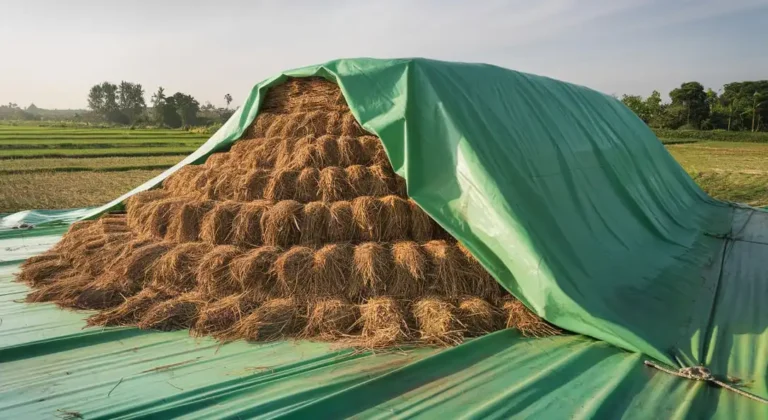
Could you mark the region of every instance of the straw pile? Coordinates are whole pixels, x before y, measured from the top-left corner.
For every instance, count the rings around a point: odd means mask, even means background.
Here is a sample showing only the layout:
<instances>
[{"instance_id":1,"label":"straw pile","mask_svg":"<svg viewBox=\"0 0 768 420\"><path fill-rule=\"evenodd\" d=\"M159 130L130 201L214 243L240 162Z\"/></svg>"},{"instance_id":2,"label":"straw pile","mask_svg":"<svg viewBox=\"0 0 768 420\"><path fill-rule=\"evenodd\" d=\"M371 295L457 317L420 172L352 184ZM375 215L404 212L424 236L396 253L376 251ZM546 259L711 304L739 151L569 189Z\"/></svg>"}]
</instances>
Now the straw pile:
<instances>
[{"instance_id":1,"label":"straw pile","mask_svg":"<svg viewBox=\"0 0 768 420\"><path fill-rule=\"evenodd\" d=\"M320 79L291 79L269 91L258 118L228 152L211 155L203 165L185 167L164 181L162 188L137 194L126 201L126 214L106 214L97 220L75 223L54 250L26 261L18 278L35 289L26 297L29 302L53 302L63 307L99 310L87 320L90 325L135 325L141 328L166 330L190 328L194 335L211 335L220 339L272 340L295 337L329 340L345 340L364 347L381 347L409 343L450 345L509 326L534 337L559 333L500 288L478 262L406 195L405 181L394 173L380 141L363 130L353 117L337 85Z\"/></svg>"}]
</instances>

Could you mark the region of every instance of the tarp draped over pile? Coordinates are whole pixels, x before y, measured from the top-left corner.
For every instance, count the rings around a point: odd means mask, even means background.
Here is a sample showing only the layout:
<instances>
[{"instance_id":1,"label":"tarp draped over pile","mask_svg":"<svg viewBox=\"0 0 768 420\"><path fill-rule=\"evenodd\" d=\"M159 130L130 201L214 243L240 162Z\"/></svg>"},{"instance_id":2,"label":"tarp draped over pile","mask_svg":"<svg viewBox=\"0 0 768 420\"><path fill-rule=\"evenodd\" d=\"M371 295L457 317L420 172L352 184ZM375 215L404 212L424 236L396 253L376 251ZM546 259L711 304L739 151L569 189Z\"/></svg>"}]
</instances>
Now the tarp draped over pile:
<instances>
[{"instance_id":1,"label":"tarp draped over pile","mask_svg":"<svg viewBox=\"0 0 768 420\"><path fill-rule=\"evenodd\" d=\"M550 322L568 330L592 336L677 366L705 364L715 373L753 382L751 391L765 397L766 362L756 352L767 345L768 312L760 309L768 288L765 266L768 255L768 216L766 212L715 201L702 192L673 159L643 122L615 99L586 88L487 65L446 63L420 59L388 60L356 59L336 61L286 72L258 84L244 104L218 133L187 159L134 191L149 189L184 164L199 163L210 153L228 148L255 117L266 90L288 77L321 76L338 83L355 117L363 127L381 137L394 170L408 181L408 194L449 232L462 241L505 288ZM91 212L92 216L118 205L127 195Z\"/></svg>"}]
</instances>

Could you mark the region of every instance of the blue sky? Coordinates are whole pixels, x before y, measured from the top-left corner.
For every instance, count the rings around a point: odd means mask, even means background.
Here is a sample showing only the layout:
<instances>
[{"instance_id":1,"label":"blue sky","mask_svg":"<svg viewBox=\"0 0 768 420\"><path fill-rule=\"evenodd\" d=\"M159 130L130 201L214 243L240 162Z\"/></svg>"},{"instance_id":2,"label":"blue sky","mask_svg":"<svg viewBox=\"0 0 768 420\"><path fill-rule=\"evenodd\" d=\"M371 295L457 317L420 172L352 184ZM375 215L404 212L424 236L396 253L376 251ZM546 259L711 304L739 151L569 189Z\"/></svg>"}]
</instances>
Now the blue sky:
<instances>
[{"instance_id":1,"label":"blue sky","mask_svg":"<svg viewBox=\"0 0 768 420\"><path fill-rule=\"evenodd\" d=\"M0 103L14 102L50 108L85 107L88 88L97 82L126 80L142 83L148 96L160 85L168 92L182 91L193 95L200 101L222 105L224 93L231 93L238 104L256 82L281 70L346 56L398 57L417 56L456 61L484 62L582 84L609 94L648 94L655 88L665 94L683 81L696 80L716 89L730 81L768 79L768 0L652 0L418 1L414 0L356 1L135 0L127 3L104 0L0 0Z\"/></svg>"}]
</instances>

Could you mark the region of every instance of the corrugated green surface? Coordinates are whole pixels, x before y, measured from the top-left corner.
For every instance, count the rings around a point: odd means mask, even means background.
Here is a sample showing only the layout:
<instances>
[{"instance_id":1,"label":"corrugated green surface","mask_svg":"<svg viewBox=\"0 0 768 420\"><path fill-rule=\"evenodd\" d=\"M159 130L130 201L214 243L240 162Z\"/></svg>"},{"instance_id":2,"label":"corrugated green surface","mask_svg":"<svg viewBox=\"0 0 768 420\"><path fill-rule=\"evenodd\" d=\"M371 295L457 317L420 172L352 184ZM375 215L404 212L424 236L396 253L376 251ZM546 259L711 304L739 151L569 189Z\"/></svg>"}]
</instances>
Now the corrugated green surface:
<instances>
[{"instance_id":1,"label":"corrugated green surface","mask_svg":"<svg viewBox=\"0 0 768 420\"><path fill-rule=\"evenodd\" d=\"M183 164L202 162L209 153L229 147L255 117L267 88L288 76L319 75L338 82L355 116L365 128L381 137L395 170L407 180L409 194L434 218L469 247L498 281L542 316L560 326L680 366L705 364L717 375L737 377L749 384L751 392L766 397L767 312L760 303L767 287L768 213L712 200L698 188L639 119L616 100L585 88L491 66L437 62L428 60L355 60L341 60L288 72L258 84L246 102L217 134L180 164L135 190L149 189ZM324 414L344 409L374 415L383 407L412 414L493 413L517 412L564 415L582 410L610 410L613 403L633 416L635 399L661 414L729 413L763 409L743 397L736 401L701 384L687 383L676 378L658 379L639 366L640 357L582 338L571 337L531 342L505 332L453 349L368 384L342 391L311 406ZM478 374L477 368L505 379L481 393L465 385ZM457 391L474 398L472 407L461 408L448 397ZM408 373L424 378L423 384L403 385ZM84 216L91 216L118 204L123 197ZM432 377L429 372L450 369L446 376ZM534 370L532 366L563 366L559 369ZM582 342L586 356L571 346ZM472 359L478 352L489 355L481 361ZM495 363L510 351L508 363ZM619 383L606 389L609 377Z\"/></svg>"}]
</instances>

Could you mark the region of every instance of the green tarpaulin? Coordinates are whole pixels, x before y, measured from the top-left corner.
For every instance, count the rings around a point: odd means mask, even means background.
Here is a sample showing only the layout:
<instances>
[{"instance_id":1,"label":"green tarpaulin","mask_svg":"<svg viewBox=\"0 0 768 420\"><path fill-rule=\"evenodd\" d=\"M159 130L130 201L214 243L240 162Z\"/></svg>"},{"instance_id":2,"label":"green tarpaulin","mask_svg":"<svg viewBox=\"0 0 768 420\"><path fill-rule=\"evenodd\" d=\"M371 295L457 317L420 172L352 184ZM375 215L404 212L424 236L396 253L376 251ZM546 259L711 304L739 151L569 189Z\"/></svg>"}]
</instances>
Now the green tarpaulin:
<instances>
[{"instance_id":1,"label":"green tarpaulin","mask_svg":"<svg viewBox=\"0 0 768 420\"><path fill-rule=\"evenodd\" d=\"M294 384L265 391L282 402L267 406L300 415L304 406L321 414L410 415L461 414L478 416L520 414L663 416L717 414L768 415L766 405L642 367L643 358L649 356L676 367L704 364L720 377L738 378L749 392L767 398L766 383L768 312L761 307L768 288L765 260L768 255L768 212L713 200L703 193L675 162L643 122L613 98L582 87L487 65L446 63L420 59L394 60L340 60L287 72L258 84L242 107L217 134L183 162L135 190L149 189L182 165L202 162L208 154L228 148L254 119L266 90L286 77L320 75L338 83L359 123L381 137L395 170L407 180L409 194L448 231L465 243L499 282L538 313L558 326L643 354L632 354L582 336L527 341L506 330L431 356L427 349L408 352L410 359L387 370L387 356L356 356L352 372L376 371L365 379L346 379L346 374L318 380L317 389L294 399ZM139 385L126 408L98 406L93 412L128 414L141 411L206 415L219 400L169 391L169 402ZM89 359L89 338L64 333L67 351L58 351L59 339L0 347L0 362L31 345L51 358L62 354ZM313 343L281 343L284 358L275 365L296 367L311 359L301 346L324 347ZM232 396L220 413L275 413L260 403L246 403ZM25 380L23 359L38 366L41 360L17 357L1 368ZM38 409L31 401L19 402L22 385L1 388L26 410ZM180 335L134 333L155 340L183 340ZM263 371L246 375L256 381L282 381ZM120 204L125 197L76 217L88 217ZM257 358L265 345L237 344ZM51 324L68 313L47 309ZM39 306L13 306L18 313L34 312ZM260 385L240 394L259 399ZM102 351L93 363L109 364L109 356ZM23 221L24 217L13 215L2 226ZM73 219L66 212L48 219ZM0 325L0 340L6 340L5 325ZM98 346L113 343L109 337L100 340ZM184 364L197 367L202 358ZM219 379L211 379L210 386L217 389ZM319 353L336 355L326 347Z\"/></svg>"}]
</instances>

